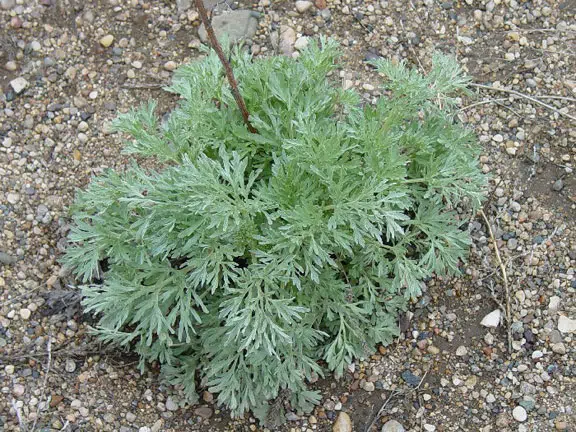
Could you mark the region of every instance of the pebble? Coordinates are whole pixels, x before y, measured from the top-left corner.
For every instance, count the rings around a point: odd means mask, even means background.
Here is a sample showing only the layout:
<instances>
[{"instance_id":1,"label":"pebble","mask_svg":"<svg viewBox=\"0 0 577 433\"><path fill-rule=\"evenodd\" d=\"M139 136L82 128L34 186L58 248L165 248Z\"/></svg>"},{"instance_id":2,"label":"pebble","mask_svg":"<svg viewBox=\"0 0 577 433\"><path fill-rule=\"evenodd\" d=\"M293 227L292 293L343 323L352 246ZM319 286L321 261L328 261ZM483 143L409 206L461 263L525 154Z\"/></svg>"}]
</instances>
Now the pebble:
<instances>
[{"instance_id":1,"label":"pebble","mask_svg":"<svg viewBox=\"0 0 577 433\"><path fill-rule=\"evenodd\" d=\"M436 426L431 424L425 423L423 426L426 432L432 432L436 431Z\"/></svg>"},{"instance_id":2,"label":"pebble","mask_svg":"<svg viewBox=\"0 0 577 433\"><path fill-rule=\"evenodd\" d=\"M566 349L564 344L561 342L559 342L551 345L551 349L554 353L563 355L564 354L566 353Z\"/></svg>"},{"instance_id":3,"label":"pebble","mask_svg":"<svg viewBox=\"0 0 577 433\"><path fill-rule=\"evenodd\" d=\"M558 327L557 325L558 330L562 333L574 333L576 330L576 324L575 319L571 319L566 316L562 315L560 315L558 321Z\"/></svg>"},{"instance_id":4,"label":"pebble","mask_svg":"<svg viewBox=\"0 0 577 433\"><path fill-rule=\"evenodd\" d=\"M202 395L203 400L208 403L210 403L212 402L214 398L213 394L208 391L204 391Z\"/></svg>"},{"instance_id":5,"label":"pebble","mask_svg":"<svg viewBox=\"0 0 577 433\"><path fill-rule=\"evenodd\" d=\"M27 80L21 76L10 81L10 85L16 94L20 94L21 93L27 88L29 84Z\"/></svg>"},{"instance_id":6,"label":"pebble","mask_svg":"<svg viewBox=\"0 0 577 433\"><path fill-rule=\"evenodd\" d=\"M164 69L168 71L174 71L177 67L177 63L173 61L167 61L164 65Z\"/></svg>"},{"instance_id":7,"label":"pebble","mask_svg":"<svg viewBox=\"0 0 577 433\"><path fill-rule=\"evenodd\" d=\"M298 0L300 1L296 1L295 6L296 10L300 13L304 13L310 9L313 5L314 4L310 1L306 1Z\"/></svg>"},{"instance_id":8,"label":"pebble","mask_svg":"<svg viewBox=\"0 0 577 433\"><path fill-rule=\"evenodd\" d=\"M16 259L9 254L5 253L4 251L0 251L0 263L4 265L10 265L14 263L16 263Z\"/></svg>"},{"instance_id":9,"label":"pebble","mask_svg":"<svg viewBox=\"0 0 577 433\"><path fill-rule=\"evenodd\" d=\"M456 351L456 355L461 357L466 356L468 352L466 347L464 346L459 346Z\"/></svg>"},{"instance_id":10,"label":"pebble","mask_svg":"<svg viewBox=\"0 0 577 433\"><path fill-rule=\"evenodd\" d=\"M194 410L194 414L204 419L209 419L212 415L213 412L211 408L209 407L199 407Z\"/></svg>"},{"instance_id":11,"label":"pebble","mask_svg":"<svg viewBox=\"0 0 577 433\"><path fill-rule=\"evenodd\" d=\"M345 412L340 412L334 424L333 423L333 427L332 431L335 432L352 432L352 424L350 416Z\"/></svg>"},{"instance_id":12,"label":"pebble","mask_svg":"<svg viewBox=\"0 0 577 433\"><path fill-rule=\"evenodd\" d=\"M523 422L527 420L527 414L526 409L521 406L516 406L513 410L512 414L514 419L519 422Z\"/></svg>"},{"instance_id":13,"label":"pebble","mask_svg":"<svg viewBox=\"0 0 577 433\"><path fill-rule=\"evenodd\" d=\"M404 432L406 431L403 425L397 421L395 420L388 420L383 426L381 430L383 432Z\"/></svg>"},{"instance_id":14,"label":"pebble","mask_svg":"<svg viewBox=\"0 0 577 433\"><path fill-rule=\"evenodd\" d=\"M13 390L12 392L14 396L19 397L25 394L25 389L24 385L17 383L13 386Z\"/></svg>"},{"instance_id":15,"label":"pebble","mask_svg":"<svg viewBox=\"0 0 577 433\"><path fill-rule=\"evenodd\" d=\"M250 10L239 9L230 11L213 17L212 24L216 37L220 39L226 33L230 43L236 43L245 40L249 40L256 34L258 27L257 13ZM208 39L206 30L203 24L199 27L198 34L201 40L206 43Z\"/></svg>"},{"instance_id":16,"label":"pebble","mask_svg":"<svg viewBox=\"0 0 577 433\"><path fill-rule=\"evenodd\" d=\"M30 318L31 314L31 313L30 309L26 308L22 308L19 312L20 317L24 320L28 320Z\"/></svg>"},{"instance_id":17,"label":"pebble","mask_svg":"<svg viewBox=\"0 0 577 433\"><path fill-rule=\"evenodd\" d=\"M114 40L114 36L109 34L107 35L106 35L99 40L99 43L105 48L107 48L111 46Z\"/></svg>"},{"instance_id":18,"label":"pebble","mask_svg":"<svg viewBox=\"0 0 577 433\"><path fill-rule=\"evenodd\" d=\"M127 412L125 417L128 422L133 423L136 419L136 415L130 412Z\"/></svg>"},{"instance_id":19,"label":"pebble","mask_svg":"<svg viewBox=\"0 0 577 433\"><path fill-rule=\"evenodd\" d=\"M76 369L76 364L74 360L70 359L66 359L65 364L65 371L69 373L73 373Z\"/></svg>"},{"instance_id":20,"label":"pebble","mask_svg":"<svg viewBox=\"0 0 577 433\"><path fill-rule=\"evenodd\" d=\"M294 50L294 46L296 39L296 33L292 27L286 26L281 25L280 30L279 50L282 54L290 56Z\"/></svg>"},{"instance_id":21,"label":"pebble","mask_svg":"<svg viewBox=\"0 0 577 433\"><path fill-rule=\"evenodd\" d=\"M16 0L1 0L0 5L0 7L4 10L9 10L13 8L16 4Z\"/></svg>"},{"instance_id":22,"label":"pebble","mask_svg":"<svg viewBox=\"0 0 577 433\"><path fill-rule=\"evenodd\" d=\"M9 62L6 62L5 66L4 66L6 70L11 71L16 71L17 67L18 67L16 62L12 61L7 61Z\"/></svg>"},{"instance_id":23,"label":"pebble","mask_svg":"<svg viewBox=\"0 0 577 433\"><path fill-rule=\"evenodd\" d=\"M414 387L418 386L421 380L421 378L415 375L411 372L409 370L405 370L401 375L402 378L405 382Z\"/></svg>"},{"instance_id":24,"label":"pebble","mask_svg":"<svg viewBox=\"0 0 577 433\"><path fill-rule=\"evenodd\" d=\"M560 191L563 189L564 185L563 180L561 179L559 179L555 181L552 187L553 190L556 191Z\"/></svg>"},{"instance_id":25,"label":"pebble","mask_svg":"<svg viewBox=\"0 0 577 433\"><path fill-rule=\"evenodd\" d=\"M166 399L165 406L168 411L176 411L178 410L178 406L174 400L170 397L169 397Z\"/></svg>"},{"instance_id":26,"label":"pebble","mask_svg":"<svg viewBox=\"0 0 577 433\"><path fill-rule=\"evenodd\" d=\"M17 204L20 200L20 195L16 193L8 193L6 198L7 198L8 203L12 204L13 205Z\"/></svg>"},{"instance_id":27,"label":"pebble","mask_svg":"<svg viewBox=\"0 0 577 433\"><path fill-rule=\"evenodd\" d=\"M561 301L561 298L557 296L552 296L549 300L548 308L550 312L555 312L559 309Z\"/></svg>"},{"instance_id":28,"label":"pebble","mask_svg":"<svg viewBox=\"0 0 577 433\"><path fill-rule=\"evenodd\" d=\"M294 44L294 48L299 51L303 50L304 49L308 46L309 40L309 38L305 36L302 36L297 39Z\"/></svg>"},{"instance_id":29,"label":"pebble","mask_svg":"<svg viewBox=\"0 0 577 433\"><path fill-rule=\"evenodd\" d=\"M365 391L370 392L374 391L375 389L375 384L367 381L367 382L364 383L362 387Z\"/></svg>"},{"instance_id":30,"label":"pebble","mask_svg":"<svg viewBox=\"0 0 577 433\"><path fill-rule=\"evenodd\" d=\"M498 308L485 316L480 323L482 326L495 328L499 326L501 317L501 312Z\"/></svg>"}]
</instances>

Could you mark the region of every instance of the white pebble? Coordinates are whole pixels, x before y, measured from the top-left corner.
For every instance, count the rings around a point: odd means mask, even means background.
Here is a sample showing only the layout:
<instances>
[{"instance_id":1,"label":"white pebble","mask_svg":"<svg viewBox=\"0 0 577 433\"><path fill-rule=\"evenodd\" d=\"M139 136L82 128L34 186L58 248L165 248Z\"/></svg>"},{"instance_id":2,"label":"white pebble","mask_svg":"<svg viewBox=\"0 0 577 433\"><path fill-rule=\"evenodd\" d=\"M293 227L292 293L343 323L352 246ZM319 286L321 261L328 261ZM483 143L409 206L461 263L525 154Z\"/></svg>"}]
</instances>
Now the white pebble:
<instances>
[{"instance_id":1,"label":"white pebble","mask_svg":"<svg viewBox=\"0 0 577 433\"><path fill-rule=\"evenodd\" d=\"M31 311L27 308L24 308L19 311L20 316L23 320L27 320L29 319L31 315Z\"/></svg>"},{"instance_id":2,"label":"white pebble","mask_svg":"<svg viewBox=\"0 0 577 433\"><path fill-rule=\"evenodd\" d=\"M18 77L10 81L10 85L17 94L20 94L28 85L29 84L27 80L22 77Z\"/></svg>"},{"instance_id":3,"label":"white pebble","mask_svg":"<svg viewBox=\"0 0 577 433\"><path fill-rule=\"evenodd\" d=\"M526 421L527 417L527 413L525 409L521 406L518 406L513 409L513 416L515 420L519 422L523 422Z\"/></svg>"},{"instance_id":4,"label":"white pebble","mask_svg":"<svg viewBox=\"0 0 577 433\"><path fill-rule=\"evenodd\" d=\"M491 327L495 328L499 326L500 321L501 317L501 312L498 308L484 317L481 322L481 325L487 327Z\"/></svg>"},{"instance_id":5,"label":"white pebble","mask_svg":"<svg viewBox=\"0 0 577 433\"><path fill-rule=\"evenodd\" d=\"M574 333L576 330L576 324L575 319L571 319L566 316L561 315L560 317L559 315L558 326L558 330L562 333Z\"/></svg>"}]
</instances>

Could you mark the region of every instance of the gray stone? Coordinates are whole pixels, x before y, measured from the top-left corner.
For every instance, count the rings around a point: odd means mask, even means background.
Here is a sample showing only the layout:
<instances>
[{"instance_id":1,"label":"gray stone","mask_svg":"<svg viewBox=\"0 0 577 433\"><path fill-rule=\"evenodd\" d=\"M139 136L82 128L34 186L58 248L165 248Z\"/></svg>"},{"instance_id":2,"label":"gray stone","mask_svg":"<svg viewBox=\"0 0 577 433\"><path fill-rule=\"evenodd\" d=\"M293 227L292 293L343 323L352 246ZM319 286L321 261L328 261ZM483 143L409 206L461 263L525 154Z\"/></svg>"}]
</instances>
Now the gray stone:
<instances>
[{"instance_id":1,"label":"gray stone","mask_svg":"<svg viewBox=\"0 0 577 433\"><path fill-rule=\"evenodd\" d=\"M209 407L199 407L194 410L194 414L201 417L205 419L207 419L211 417L213 412L211 408Z\"/></svg>"},{"instance_id":2,"label":"gray stone","mask_svg":"<svg viewBox=\"0 0 577 433\"><path fill-rule=\"evenodd\" d=\"M176 411L178 410L178 406L171 397L168 397L165 403L166 409L169 411Z\"/></svg>"},{"instance_id":3,"label":"gray stone","mask_svg":"<svg viewBox=\"0 0 577 433\"><path fill-rule=\"evenodd\" d=\"M564 185L563 180L561 179L559 179L555 181L552 187L553 190L556 191L560 191L563 189Z\"/></svg>"},{"instance_id":4,"label":"gray stone","mask_svg":"<svg viewBox=\"0 0 577 433\"><path fill-rule=\"evenodd\" d=\"M12 256L4 252L0 251L0 264L8 265L12 264L16 262L16 259Z\"/></svg>"},{"instance_id":5,"label":"gray stone","mask_svg":"<svg viewBox=\"0 0 577 433\"><path fill-rule=\"evenodd\" d=\"M395 420L388 420L383 426L381 431L384 432L405 432L405 430L402 424Z\"/></svg>"},{"instance_id":6,"label":"gray stone","mask_svg":"<svg viewBox=\"0 0 577 433\"><path fill-rule=\"evenodd\" d=\"M76 364L74 360L70 359L66 359L65 364L65 370L69 373L73 373L76 369Z\"/></svg>"},{"instance_id":7,"label":"gray stone","mask_svg":"<svg viewBox=\"0 0 577 433\"><path fill-rule=\"evenodd\" d=\"M1 8L4 10L8 10L14 7L16 3L16 1L14 0L1 0L0 3Z\"/></svg>"},{"instance_id":8,"label":"gray stone","mask_svg":"<svg viewBox=\"0 0 577 433\"><path fill-rule=\"evenodd\" d=\"M192 4L192 0L176 0L176 4L178 12L181 13L186 11L191 8Z\"/></svg>"},{"instance_id":9,"label":"gray stone","mask_svg":"<svg viewBox=\"0 0 577 433\"><path fill-rule=\"evenodd\" d=\"M212 25L214 29L216 37L219 39L227 34L230 43L236 43L245 40L251 39L256 33L258 26L258 13L248 10L235 10L216 16L212 20ZM200 39L206 43L208 39L206 30L202 24L198 30Z\"/></svg>"},{"instance_id":10,"label":"gray stone","mask_svg":"<svg viewBox=\"0 0 577 433\"><path fill-rule=\"evenodd\" d=\"M279 47L278 47L281 54L289 56L294 52L294 46L296 39L296 33L292 27L282 25L280 28L280 34Z\"/></svg>"}]
</instances>

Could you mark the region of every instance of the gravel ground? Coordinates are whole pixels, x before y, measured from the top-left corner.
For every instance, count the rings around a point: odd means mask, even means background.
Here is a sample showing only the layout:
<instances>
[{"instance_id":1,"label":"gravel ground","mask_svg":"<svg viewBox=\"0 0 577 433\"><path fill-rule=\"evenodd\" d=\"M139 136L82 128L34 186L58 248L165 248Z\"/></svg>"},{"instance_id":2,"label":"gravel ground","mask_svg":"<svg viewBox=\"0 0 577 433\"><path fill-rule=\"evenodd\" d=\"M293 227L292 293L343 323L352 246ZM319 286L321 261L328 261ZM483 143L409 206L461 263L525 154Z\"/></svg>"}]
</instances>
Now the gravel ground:
<instances>
[{"instance_id":1,"label":"gravel ground","mask_svg":"<svg viewBox=\"0 0 577 433\"><path fill-rule=\"evenodd\" d=\"M508 281L511 313L511 345L509 349L506 320L498 305L505 304L505 287L486 222L478 215L470 224L474 245L463 277L428 281L426 294L400 323L403 333L397 344L380 349L369 359L354 363L343 380L320 379L310 386L322 391L323 401L310 415L288 412L286 425L267 427L293 431L365 429L388 431L418 430L431 431L575 431L575 120L575 3L571 1L478 0L450 1L264 0L217 5L220 11L249 9L254 13L239 13L229 31L238 33L257 57L279 52L293 56L313 38L324 33L341 41L344 54L338 78L344 87L358 87L369 102L377 93L378 77L364 61L380 56L406 61L426 71L433 49L454 53L477 84L474 95L462 101L461 118L475 129L483 145L482 169L491 175L491 196L485 207ZM73 280L58 264L68 228L67 208L76 189L107 167L123 167L127 160L118 154L123 138L108 131L111 118L144 100L155 97L162 113L174 106L175 98L158 88L169 80L174 68L199 56L199 16L187 0L92 0L0 0L0 388L0 430L33 430L253 430L264 429L251 416L235 420L213 403L214 396L206 391L199 406L185 406L180 389L161 384L155 364L141 374L132 355L99 347L87 331L92 319L81 314ZM221 18L217 31L231 22Z\"/></svg>"}]
</instances>

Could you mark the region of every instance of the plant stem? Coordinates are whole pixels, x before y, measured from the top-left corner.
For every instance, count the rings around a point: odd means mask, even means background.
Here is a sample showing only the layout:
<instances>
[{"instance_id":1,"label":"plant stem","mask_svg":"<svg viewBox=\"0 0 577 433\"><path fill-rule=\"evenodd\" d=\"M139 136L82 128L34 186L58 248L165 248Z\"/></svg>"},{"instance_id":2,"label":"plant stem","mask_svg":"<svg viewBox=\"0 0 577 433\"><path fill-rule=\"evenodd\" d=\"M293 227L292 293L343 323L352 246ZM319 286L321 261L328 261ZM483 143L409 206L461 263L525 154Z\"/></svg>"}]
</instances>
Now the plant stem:
<instances>
[{"instance_id":1,"label":"plant stem","mask_svg":"<svg viewBox=\"0 0 577 433\"><path fill-rule=\"evenodd\" d=\"M202 21L207 32L208 37L213 48L216 52L223 66L235 100L241 112L243 118L248 130L252 133L257 133L257 131L250 122L249 115L245 102L239 91L237 82L235 78L230 64L223 52L222 48L217 39L202 0L196 0L196 4Z\"/></svg>"}]
</instances>

